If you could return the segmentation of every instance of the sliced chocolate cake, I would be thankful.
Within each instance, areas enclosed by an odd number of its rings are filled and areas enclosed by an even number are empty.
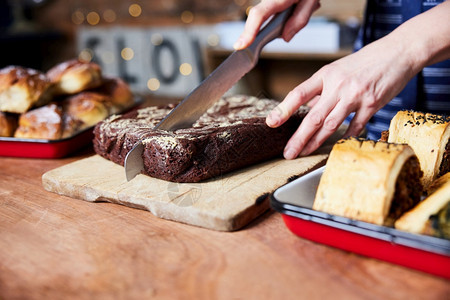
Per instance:
[[[172,132],[160,130],[153,130],[154,126],[166,116],[174,106],[170,105],[162,107],[148,107],[123,115],[113,116],[95,126],[94,148],[96,153],[118,164],[123,165],[126,156],[136,142],[142,139],[144,146],[143,158],[145,166],[144,173],[153,177],[175,182],[196,182],[219,176],[228,172],[277,157],[281,156],[285,145],[308,111],[303,107],[284,124],[278,128],[269,128],[265,123],[265,117],[278,103],[277,101],[246,96],[231,96],[220,100],[212,107],[190,128],[176,130]]]

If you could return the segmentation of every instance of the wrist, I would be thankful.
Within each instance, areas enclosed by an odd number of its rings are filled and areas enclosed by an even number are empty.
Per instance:
[[[399,27],[398,29],[386,37],[394,47],[394,57],[398,64],[402,65],[404,69],[406,69],[411,78],[421,71],[428,64],[431,53],[430,48],[427,46],[427,42],[422,38],[418,38],[415,34],[411,34],[411,31],[403,27]]]

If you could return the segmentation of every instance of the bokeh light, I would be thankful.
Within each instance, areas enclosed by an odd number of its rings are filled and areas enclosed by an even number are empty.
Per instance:
[[[126,47],[121,50],[121,57],[125,60],[129,61],[129,60],[133,59],[134,55],[134,53],[133,49]]]
[[[100,17],[98,13],[93,11],[88,13],[86,19],[89,24],[94,26],[98,24],[100,20]]]
[[[253,7],[254,6],[248,6],[246,10],[246,15],[248,16],[250,11]]]
[[[117,16],[114,10],[110,9],[108,9],[103,12],[103,18],[106,22],[111,23],[117,20]]]
[[[77,10],[73,12],[71,17],[72,21],[74,24],[79,25],[83,23],[85,19],[85,17],[83,13],[79,10]]]
[[[212,34],[207,37],[207,44],[210,46],[214,47],[218,45],[220,41],[220,39],[218,35],[216,34]]]
[[[78,58],[82,61],[90,62],[92,60],[93,56],[93,51],[90,49],[86,49],[88,48],[81,50],[78,56]]]
[[[134,17],[139,17],[141,15],[142,11],[142,9],[140,5],[138,4],[132,4],[129,6],[129,10],[128,10],[130,15]]]
[[[183,11],[181,15],[181,21],[184,23],[188,24],[192,22],[193,22],[194,18],[194,14],[190,11],[186,10],[187,11]]]
[[[155,33],[151,35],[151,43],[155,46],[161,45],[163,41],[163,37],[162,35],[158,33]]]
[[[150,78],[147,82],[147,86],[149,90],[154,91],[158,90],[160,87],[160,81],[156,78]]]
[[[191,74],[192,72],[192,68],[191,64],[187,63],[184,63],[180,65],[179,70],[182,75],[187,76]]]

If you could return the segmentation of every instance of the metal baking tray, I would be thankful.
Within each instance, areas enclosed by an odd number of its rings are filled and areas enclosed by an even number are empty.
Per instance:
[[[383,226],[368,223],[313,210],[312,208],[316,192],[320,179],[325,167],[320,168],[277,189],[271,196],[271,207],[282,214],[283,219],[288,229],[298,236],[320,243],[352,252],[403,266],[450,279],[450,241],[436,237],[410,233]]]
[[[36,158],[60,158],[65,157],[91,144],[93,137],[93,130],[95,126],[92,126],[81,131],[70,137],[55,140],[43,139],[32,139],[8,137],[0,137],[0,157],[13,157]],[[143,99],[139,97],[135,99],[135,104],[130,108],[125,111],[130,111],[134,109],[138,109],[143,102]]]

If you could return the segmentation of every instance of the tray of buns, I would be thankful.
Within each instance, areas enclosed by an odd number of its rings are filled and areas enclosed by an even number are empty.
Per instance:
[[[18,66],[9,66],[0,70],[0,156],[44,158],[57,158],[66,156],[91,143],[93,136],[93,127],[99,122],[114,114],[125,112],[139,105],[141,101],[133,95],[128,85],[120,78],[103,76],[100,66],[95,63],[75,59],[58,64],[46,72]]]
[[[325,166],[295,180],[277,189],[271,196],[271,207],[280,212],[287,227],[298,236],[338,248],[411,268],[450,279],[450,118],[442,116],[409,111],[400,111],[392,121],[388,131],[384,133],[384,140],[374,141],[351,137],[339,140],[333,147]]]

